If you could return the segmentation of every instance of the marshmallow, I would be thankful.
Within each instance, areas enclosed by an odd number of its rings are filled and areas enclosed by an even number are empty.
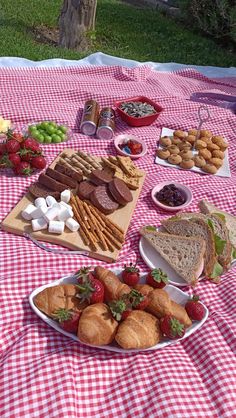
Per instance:
[[[52,196],[51,197],[50,195],[46,197],[46,202],[48,206],[52,206],[56,203],[57,203],[56,199]]]
[[[62,201],[61,200],[60,204],[62,208],[65,207],[69,210],[70,214],[70,217],[73,217],[73,211],[71,206],[66,203]]]
[[[68,218],[65,223],[65,224],[67,227],[68,228],[73,232],[79,231],[78,230],[80,227],[79,223],[74,219],[72,218]]]
[[[73,216],[70,209],[66,207],[63,207],[59,213],[58,216],[58,220],[61,221],[65,221]]]
[[[54,233],[59,234],[63,233],[64,229],[65,223],[61,221],[57,221],[51,220],[49,223],[48,232],[50,233]]]
[[[58,208],[55,204],[55,206],[50,207],[44,215],[45,220],[48,222],[49,222],[55,219],[59,215],[60,211],[59,206]]]
[[[69,189],[67,189],[62,192],[61,193],[60,198],[61,196],[61,201],[66,202],[64,203],[69,203],[71,197],[71,193]]]
[[[37,209],[33,204],[29,204],[21,213],[22,217],[26,220],[32,220],[33,216],[32,218],[32,213]]]
[[[40,207],[39,207],[34,210],[31,215],[32,217],[32,219],[38,219],[44,216],[44,215],[48,210],[48,208],[44,206]]]
[[[45,199],[41,197],[37,198],[36,198],[34,203],[37,208],[43,207],[47,207],[47,204]]]
[[[46,220],[42,217],[38,219],[33,219],[31,222],[33,231],[37,231],[45,229],[47,229],[47,224]]]

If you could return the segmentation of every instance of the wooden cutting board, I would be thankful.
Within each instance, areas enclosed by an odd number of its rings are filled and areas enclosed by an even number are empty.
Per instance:
[[[34,199],[30,193],[27,193],[18,203],[2,222],[1,226],[5,231],[19,235],[28,235],[37,240],[60,245],[73,250],[82,251],[93,258],[108,262],[115,262],[119,255],[119,250],[115,249],[114,252],[109,251],[104,251],[99,248],[95,253],[87,246],[83,242],[80,236],[79,232],[72,232],[65,228],[65,230],[61,235],[51,234],[45,230],[41,231],[33,232],[31,227],[31,223],[24,220],[21,216],[22,210],[26,208],[29,203],[33,203]],[[124,234],[126,234],[138,199],[145,179],[145,171],[143,175],[140,179],[140,183],[139,187],[136,191],[131,190],[133,197],[133,201],[129,203],[124,207],[121,207],[109,216],[107,217],[112,220],[124,230]],[[49,167],[53,168],[60,157],[60,153]],[[67,152],[70,155],[77,151],[70,149],[64,149],[63,152]],[[100,160],[98,156],[98,161]]]

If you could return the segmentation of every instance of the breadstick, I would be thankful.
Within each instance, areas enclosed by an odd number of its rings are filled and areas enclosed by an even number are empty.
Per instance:
[[[71,161],[73,164],[81,169],[85,175],[89,175],[91,172],[91,170],[89,170],[80,163],[76,158],[72,157]]]
[[[102,167],[100,163],[96,161],[94,157],[82,151],[78,151],[77,154],[83,158],[88,162],[96,169],[102,169]]]
[[[61,157],[59,160],[59,164],[60,163],[65,166],[69,168],[73,168],[76,171],[82,175],[83,175],[83,172],[75,167],[67,161],[69,159],[67,158],[65,159]]]
[[[80,200],[78,196],[75,196],[76,202],[77,202],[77,206],[81,215],[82,218],[86,225],[88,229],[91,229],[91,231],[94,231],[94,228],[89,221],[89,220],[86,215],[86,213],[83,206],[83,202]]]
[[[73,195],[71,196],[72,208],[79,223],[85,234],[87,239],[89,240],[89,244],[94,251],[98,251],[97,250],[96,240],[94,238],[93,234],[89,231],[80,214],[78,210],[77,201],[76,203],[76,199]]]
[[[74,158],[83,165],[86,169],[91,170],[92,168],[92,171],[94,167],[90,164],[83,158],[81,157],[77,154],[73,154],[73,158]]]
[[[93,214],[92,213],[89,207],[85,201],[84,203],[84,207],[88,215],[93,223],[95,227],[95,229],[101,243],[101,246],[104,251],[108,250],[108,247],[101,229],[99,225],[97,224],[97,220]]]
[[[124,234],[121,233],[117,230],[111,229],[111,228],[107,226],[106,229],[110,234],[112,234],[122,245],[124,242]]]
[[[117,249],[121,249],[122,247],[122,243],[117,240],[109,231],[105,229],[103,232],[103,233],[110,241]]]
[[[115,250],[115,249],[108,238],[105,236],[104,237],[105,241],[108,247],[109,251],[114,252]]]
[[[101,230],[104,230],[102,229],[106,228],[106,224],[105,223],[96,211],[94,206],[90,203],[88,203],[88,205],[92,213],[101,226]]]
[[[94,206],[94,209],[102,219],[108,227],[109,227],[113,230],[114,229],[118,230],[120,233],[124,234],[124,232],[121,227],[120,227],[115,223],[108,218],[100,211],[96,208]]]

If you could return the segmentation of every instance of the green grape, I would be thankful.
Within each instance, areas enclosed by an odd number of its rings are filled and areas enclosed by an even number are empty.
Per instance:
[[[67,131],[67,127],[63,125],[59,125],[61,126],[58,126],[58,129],[65,134]]]
[[[47,135],[45,135],[44,138],[44,142],[47,143],[51,143],[52,141],[52,140],[51,136]]]
[[[53,134],[52,137],[52,142],[56,143],[60,143],[61,141],[61,137],[59,135]]]

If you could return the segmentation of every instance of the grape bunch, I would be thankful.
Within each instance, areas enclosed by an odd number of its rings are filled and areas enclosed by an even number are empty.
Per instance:
[[[67,127],[63,125],[59,125],[54,122],[46,121],[44,121],[37,124],[33,124],[28,126],[28,131],[31,137],[35,139],[37,142],[45,144],[56,143],[60,143],[68,139],[68,129]]]
[[[165,186],[158,192],[157,192],[155,197],[162,203],[169,206],[173,207],[183,205],[186,201],[186,197],[184,193],[173,184],[170,184]]]

